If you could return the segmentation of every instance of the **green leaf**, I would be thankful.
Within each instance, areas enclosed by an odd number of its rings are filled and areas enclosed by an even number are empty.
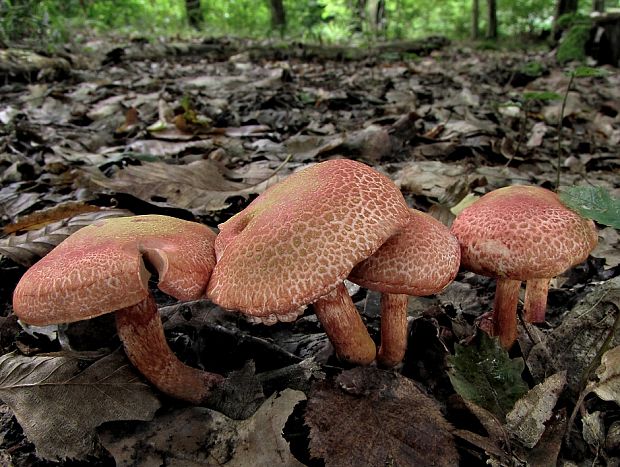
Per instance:
[[[562,188],[559,194],[561,201],[569,208],[575,211],[584,217],[595,220],[597,222],[620,230],[620,199],[612,197],[606,189],[598,186],[573,186]]]
[[[490,338],[482,332],[478,345],[462,346],[457,344],[455,348],[456,354],[447,358],[451,367],[448,374],[455,391],[464,398],[482,407],[496,415],[503,422],[506,414],[513,408],[516,401],[530,389],[520,376],[524,368],[524,362],[522,358],[510,359],[506,350],[502,348],[497,339]]]
[[[531,100],[550,101],[563,99],[561,95],[557,93],[548,91],[543,91],[541,92],[525,92],[523,95],[524,100],[529,101],[527,100]]]
[[[603,69],[596,68],[584,66],[579,66],[570,73],[576,78],[595,77],[607,76],[607,71]]]

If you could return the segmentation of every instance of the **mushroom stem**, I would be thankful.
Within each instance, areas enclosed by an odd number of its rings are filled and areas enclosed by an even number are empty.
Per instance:
[[[377,361],[380,366],[389,368],[394,366],[402,361],[405,355],[407,344],[407,307],[409,295],[403,294],[395,294],[383,293],[381,299],[381,344],[378,352]]]
[[[542,279],[530,279],[526,281],[525,300],[524,308],[525,312],[525,321],[532,323],[541,323],[545,321],[545,314],[550,278],[544,278]]]
[[[493,309],[493,335],[498,336],[502,346],[507,349],[511,347],[515,341],[517,336],[517,317],[516,312],[518,303],[521,281],[503,278],[498,278]]]
[[[166,341],[157,307],[153,297],[149,294],[147,298],[135,305],[118,310],[115,314],[118,335],[123,343],[127,355],[132,364],[152,383],[161,391],[173,397],[197,404],[203,402],[213,387],[225,379],[220,375],[199,370],[185,365],[173,354]]]
[[[351,363],[367,365],[374,361],[376,353],[376,347],[365,326],[343,283],[340,283],[332,292],[322,297],[314,303],[315,312],[333,346],[339,358]]]

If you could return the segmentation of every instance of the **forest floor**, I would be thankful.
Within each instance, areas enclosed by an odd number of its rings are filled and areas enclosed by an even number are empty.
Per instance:
[[[175,353],[189,365],[229,375],[226,391],[207,408],[172,401],[138,379],[125,361],[110,315],[68,326],[66,333],[74,352],[60,350],[57,327],[23,328],[12,314],[12,291],[26,269],[69,234],[101,217],[155,213],[195,220],[214,228],[249,203],[253,197],[294,171],[319,161],[339,157],[361,160],[387,175],[400,187],[408,203],[450,224],[460,200],[508,185],[529,184],[554,189],[559,156],[562,186],[594,184],[620,196],[620,72],[608,67],[603,75],[574,79],[561,109],[571,79],[549,51],[500,52],[450,44],[423,57],[404,51],[323,60],[303,55],[303,46],[291,45],[299,53],[262,53],[240,47],[228,58],[223,52],[230,42],[111,45],[110,40],[93,40],[42,65],[12,68],[6,62],[34,61],[20,53],[1,57],[0,116],[0,213],[4,234],[0,242],[0,406],[0,464],[17,466],[382,465],[620,465],[620,389],[617,382],[620,365],[620,239],[617,230],[599,224],[599,244],[587,261],[552,281],[545,324],[534,326],[520,321],[518,342],[507,354],[478,329],[480,316],[492,308],[495,280],[461,271],[454,282],[436,296],[411,298],[409,342],[404,364],[392,371],[347,366],[337,360],[311,309],[295,322],[257,326],[204,300],[182,304],[157,293],[168,340]],[[350,291],[374,339],[379,337],[379,295],[353,286]],[[100,385],[111,380],[106,398]]]

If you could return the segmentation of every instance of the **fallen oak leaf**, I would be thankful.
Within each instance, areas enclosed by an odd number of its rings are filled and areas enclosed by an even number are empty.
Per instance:
[[[537,385],[515,403],[514,407],[506,416],[506,427],[509,432],[518,439],[521,443],[529,448],[533,448],[538,443],[546,428],[545,424],[552,416],[553,410],[562,391],[566,384],[566,370],[550,376],[541,383]]]
[[[349,370],[338,376],[335,383],[321,382],[316,384],[310,394],[305,419],[310,428],[310,453],[312,457],[324,459],[326,466],[392,465],[424,465],[447,466],[458,465],[458,455],[451,432],[453,428],[443,417],[436,402],[417,387],[412,380],[391,372],[368,367]]]
[[[87,212],[46,224],[36,230],[30,230],[23,234],[11,236],[0,240],[0,252],[22,266],[30,267],[37,261],[70,235],[80,229],[98,220],[132,215],[131,211],[120,209],[111,209]],[[37,214],[36,218],[39,225],[44,223],[43,218]]]
[[[159,415],[151,422],[137,425],[129,433],[125,432],[120,436],[113,426],[107,425],[100,430],[103,445],[111,452],[118,465],[131,465],[135,467],[149,467],[155,465],[194,467],[209,465],[225,465],[229,467],[244,467],[252,465],[278,467],[303,467],[301,463],[294,458],[287,442],[282,435],[284,426],[297,403],[305,399],[303,392],[287,389],[280,393],[273,395],[262,404],[252,417],[242,421],[233,420],[218,412],[204,407],[192,407],[180,409]]]
[[[198,160],[185,165],[173,165],[160,162],[147,162],[137,166],[129,166],[116,173],[112,178],[108,178],[97,170],[88,170],[88,180],[97,185],[118,192],[128,193],[147,202],[174,206],[189,209],[196,215],[202,215],[227,208],[229,204],[226,200],[233,196],[241,196],[246,197],[251,194],[257,194],[281,180],[285,176],[278,173],[258,184],[251,185],[230,181],[223,176],[217,164],[211,160]]]
[[[603,354],[600,366],[596,369],[596,374],[598,381],[590,383],[586,389],[586,392],[593,392],[602,399],[608,401],[613,401],[620,406],[620,346],[616,346]]]
[[[50,460],[56,460],[68,458],[83,459],[92,453],[98,442],[95,428],[104,422],[120,420],[150,420],[161,404],[147,384],[137,376],[121,352],[116,352],[94,362],[84,370],[80,369],[84,361],[75,356],[52,355],[27,357],[14,352],[0,356],[0,398],[11,408],[28,439],[34,444],[39,457]]]

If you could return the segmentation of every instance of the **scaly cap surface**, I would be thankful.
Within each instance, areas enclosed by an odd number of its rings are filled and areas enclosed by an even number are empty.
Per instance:
[[[70,322],[97,316],[136,304],[147,297],[149,275],[142,258],[143,254],[159,273],[159,288],[166,293],[182,300],[196,299],[203,295],[210,274],[215,264],[214,245],[215,233],[203,225],[166,216],[146,215],[107,219],[96,222],[71,235],[25,273],[14,291],[13,304],[16,315],[25,322],[36,325]]]
[[[347,279],[364,287],[384,293],[422,296],[437,293],[447,286],[457,274],[460,262],[460,250],[458,242],[446,226],[426,213],[411,209],[407,226],[386,241],[372,256],[356,265]]]
[[[550,278],[585,260],[597,243],[597,233],[593,222],[580,216],[563,205],[556,194],[540,187],[517,185],[498,189],[488,193],[463,211],[454,221],[451,230],[461,245],[461,264],[470,271],[483,275],[524,281],[533,278]]]
[[[257,316],[289,313],[315,301],[335,288],[337,284],[346,278],[353,266],[373,253],[390,237],[407,223],[409,211],[401,193],[391,180],[362,163],[344,159],[322,162],[296,173],[265,191],[245,209],[220,226],[221,230],[216,240],[216,253],[218,261],[209,283],[207,296],[222,307]]]

